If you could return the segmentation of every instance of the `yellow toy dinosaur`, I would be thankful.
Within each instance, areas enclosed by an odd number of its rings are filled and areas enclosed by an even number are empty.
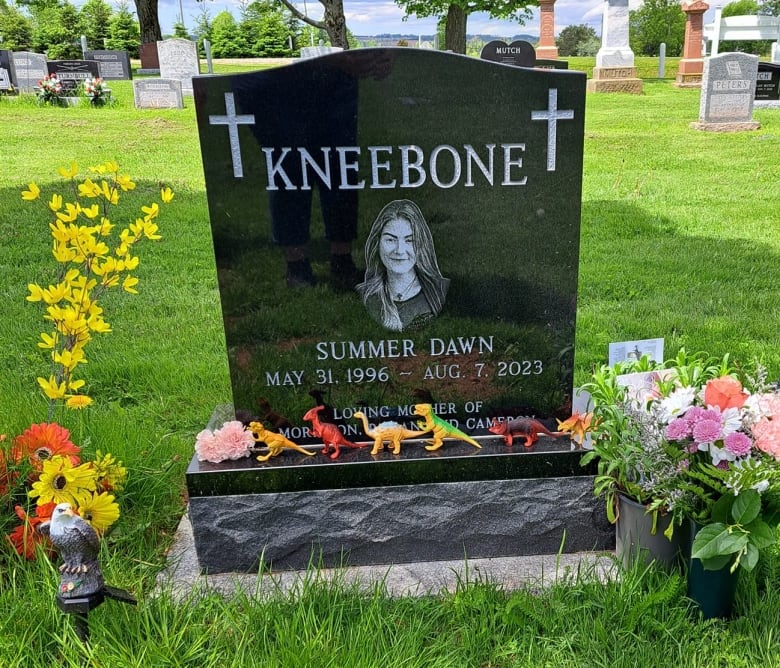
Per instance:
[[[279,455],[285,449],[292,449],[312,457],[316,453],[308,451],[288,439],[283,435],[279,433],[269,431],[260,422],[250,422],[248,429],[252,432],[255,442],[262,442],[269,447],[269,454],[257,456],[257,460],[262,462],[267,461],[272,457]]]
[[[428,430],[418,431],[409,430],[399,423],[390,421],[379,423],[372,431],[366,417],[361,411],[354,411],[353,417],[362,421],[364,431],[369,437],[374,439],[374,445],[370,454],[375,456],[383,447],[385,442],[392,446],[392,450],[393,454],[399,454],[402,440],[418,437],[424,435]]]
[[[480,444],[470,437],[449,423],[434,414],[431,404],[424,403],[414,405],[413,413],[424,418],[425,422],[418,422],[419,426],[427,431],[432,432],[434,438],[428,441],[429,445],[425,446],[426,450],[433,451],[439,449],[443,444],[444,438],[461,440],[469,443],[477,448],[481,448]]]

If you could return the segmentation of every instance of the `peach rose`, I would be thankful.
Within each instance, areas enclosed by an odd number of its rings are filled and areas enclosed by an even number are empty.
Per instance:
[[[730,376],[726,375],[716,379],[711,379],[706,383],[704,391],[704,401],[706,406],[718,406],[722,412],[729,408],[741,408],[749,396],[743,389],[740,381]]]

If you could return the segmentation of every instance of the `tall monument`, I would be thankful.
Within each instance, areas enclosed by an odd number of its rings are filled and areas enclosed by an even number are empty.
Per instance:
[[[642,93],[642,82],[637,76],[633,52],[629,45],[629,0],[605,0],[602,24],[602,45],[597,54],[593,77],[587,84],[587,92],[620,92],[638,94]]]
[[[709,5],[701,0],[695,0],[691,2],[684,2],[681,6],[682,11],[686,14],[686,23],[683,56],[680,61],[675,85],[679,87],[700,87],[704,65],[702,54],[703,24],[703,14],[709,9]]]
[[[543,59],[558,59],[558,50],[555,44],[555,31],[554,8],[555,0],[539,0],[540,12],[540,39],[536,51],[537,57]]]

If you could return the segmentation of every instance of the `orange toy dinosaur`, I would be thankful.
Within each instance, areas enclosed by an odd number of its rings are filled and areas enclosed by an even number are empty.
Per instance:
[[[367,447],[368,444],[356,444],[346,439],[338,426],[332,423],[320,421],[319,413],[326,407],[319,405],[306,412],[302,419],[308,421],[312,422],[311,434],[322,439],[323,443],[322,454],[328,455],[332,446],[333,450],[329,457],[334,460],[340,455],[340,447],[343,446],[350,448],[360,448]]]
[[[268,446],[269,452],[265,455],[258,456],[256,459],[262,462],[267,461],[272,457],[279,455],[285,449],[292,449],[312,457],[316,453],[308,451],[288,439],[283,435],[279,433],[269,431],[260,422],[252,422],[248,425],[248,429],[253,433],[253,437],[256,442],[263,442]]]
[[[500,421],[495,417],[488,429],[491,433],[503,436],[506,445],[511,446],[516,436],[525,438],[523,445],[527,448],[532,446],[538,439],[540,435],[555,437],[561,436],[565,432],[551,432],[540,421],[530,418],[522,417],[509,420]]]

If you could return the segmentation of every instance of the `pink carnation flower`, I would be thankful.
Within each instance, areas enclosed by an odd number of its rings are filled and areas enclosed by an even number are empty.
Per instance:
[[[666,438],[674,441],[691,437],[691,427],[685,418],[676,418],[670,422],[666,429]]]
[[[694,439],[697,443],[709,443],[714,442],[720,438],[721,430],[721,424],[720,420],[706,419],[701,419],[694,425],[692,434]]]
[[[699,406],[693,406],[685,413],[684,418],[689,425],[691,429],[701,418],[701,416],[706,410]]]
[[[217,463],[227,460],[234,460],[248,455],[255,442],[251,433],[247,431],[240,421],[225,422],[221,428],[214,431],[204,430],[197,434],[195,448],[199,460]]]
[[[762,451],[767,453],[775,458],[775,460],[780,461],[780,418],[771,420],[763,419],[754,425],[752,429],[753,436],[756,438],[755,446]]]
[[[724,445],[727,450],[737,456],[743,456],[750,453],[752,446],[751,439],[746,434],[739,432],[735,432],[726,436],[724,440]]]

